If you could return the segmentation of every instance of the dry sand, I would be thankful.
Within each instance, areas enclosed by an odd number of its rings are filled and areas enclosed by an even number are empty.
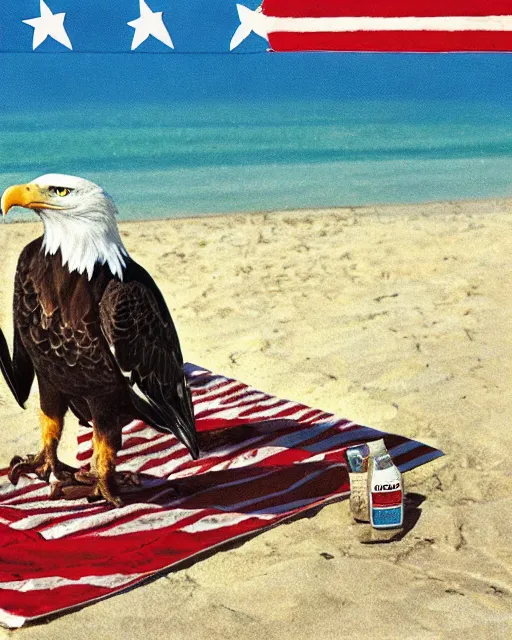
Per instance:
[[[12,632],[19,640],[170,638],[179,640],[381,638],[512,638],[512,435],[509,426],[512,409],[511,382],[512,328],[510,201],[488,201],[279,213],[122,224],[122,232],[128,249],[154,276],[163,291],[178,326],[186,359],[235,377],[280,396],[295,399],[379,428],[416,438],[445,450],[447,456],[406,475],[408,490],[424,498],[416,526],[399,542],[374,546],[360,544],[345,501],[324,508],[317,515],[284,525],[130,592],[40,625]],[[34,451],[39,443],[35,396],[27,413],[18,409],[2,381],[0,392],[3,467],[15,453]],[[12,279],[20,247],[41,232],[37,224],[12,224],[0,228],[3,279],[0,294],[1,325],[7,330],[11,323]],[[65,449],[69,459],[74,449],[74,425],[70,418]]]

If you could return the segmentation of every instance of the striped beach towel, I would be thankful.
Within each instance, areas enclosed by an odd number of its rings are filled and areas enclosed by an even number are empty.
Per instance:
[[[128,488],[123,495],[125,506],[117,510],[102,502],[89,503],[85,500],[48,500],[49,486],[35,478],[23,477],[15,488],[8,482],[6,470],[0,471],[0,624],[13,629],[31,621],[102,599],[219,545],[254,534],[321,505],[346,498],[350,489],[344,451],[349,446],[383,436],[400,471],[406,471],[443,455],[440,451],[400,436],[389,435],[298,403],[280,399],[239,382],[187,364],[203,456],[195,462],[172,436],[159,433],[138,421],[125,426],[117,470],[139,473],[141,486]],[[91,432],[85,429],[79,433],[79,462],[85,467],[91,458]]]

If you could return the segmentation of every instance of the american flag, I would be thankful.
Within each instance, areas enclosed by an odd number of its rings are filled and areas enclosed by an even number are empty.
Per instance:
[[[196,53],[252,53],[269,51],[400,51],[423,52],[458,51],[512,51],[512,9],[510,0],[417,0],[413,3],[400,0],[266,0],[258,7],[258,0],[193,0],[185,2],[162,0],[123,0],[113,3],[96,0],[81,3],[74,0],[28,0],[21,2],[4,3],[0,8],[0,52],[70,53]]]
[[[49,486],[35,478],[23,477],[15,488],[8,482],[6,469],[0,472],[0,622],[11,629],[45,616],[90,603],[126,589],[203,552],[262,531],[304,512],[347,497],[350,489],[344,450],[355,444],[382,437],[402,473],[443,455],[439,450],[400,436],[387,434],[316,409],[264,393],[239,381],[187,364],[202,451],[201,459],[192,461],[183,447],[171,436],[158,433],[139,421],[125,426],[118,470],[138,473],[142,484],[124,491],[125,506],[117,510],[103,503],[89,503],[84,500],[48,500]],[[85,429],[79,433],[79,462],[86,467],[91,457],[91,432]]]
[[[335,51],[414,52],[485,51],[512,51],[512,3],[508,0],[474,0],[467,2],[460,0],[382,0],[378,3],[374,0],[264,0],[262,6],[270,47],[276,51],[310,51],[314,50]]]

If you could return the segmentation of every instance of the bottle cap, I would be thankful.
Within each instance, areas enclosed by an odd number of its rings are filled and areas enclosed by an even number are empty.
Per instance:
[[[377,440],[368,442],[369,452],[371,457],[376,457],[381,455],[387,452],[384,440],[382,438]]]

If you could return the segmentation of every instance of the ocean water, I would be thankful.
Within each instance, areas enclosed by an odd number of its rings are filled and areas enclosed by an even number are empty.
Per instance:
[[[85,176],[102,185],[117,201],[122,219],[162,218],[209,214],[427,201],[512,196],[512,134],[510,106],[486,100],[412,100],[264,101],[247,101],[153,104],[74,105],[60,109],[40,109],[4,110],[0,115],[0,189],[51,171]],[[13,219],[26,219],[31,215],[19,211]]]

